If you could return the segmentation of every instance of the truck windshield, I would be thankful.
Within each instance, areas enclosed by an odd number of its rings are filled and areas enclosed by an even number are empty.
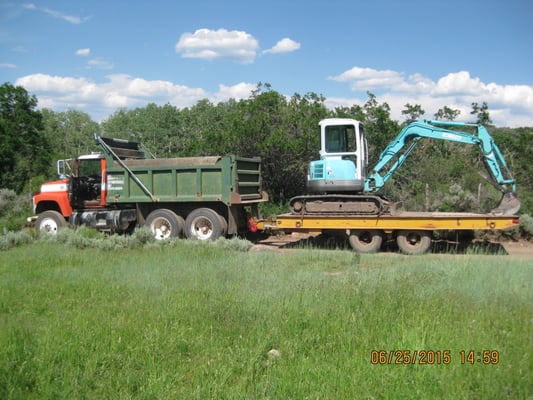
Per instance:
[[[78,177],[91,176],[101,176],[101,170],[100,159],[85,159],[83,160],[79,160],[78,171]]]

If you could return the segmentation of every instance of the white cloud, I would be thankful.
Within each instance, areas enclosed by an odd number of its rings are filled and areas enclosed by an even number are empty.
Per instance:
[[[97,58],[89,60],[87,64],[89,68],[95,68],[103,70],[110,70],[114,68],[114,64],[111,62],[100,58]]]
[[[38,11],[43,12],[55,18],[61,19],[72,24],[80,24],[88,19],[87,17],[83,17],[69,15],[46,7],[39,7],[32,3],[22,5],[24,9]]]
[[[330,77],[330,79],[340,82],[346,82],[350,83],[353,90],[366,90],[370,88],[383,87],[392,87],[402,82],[403,80],[402,74],[391,70],[376,70],[369,68],[354,67],[337,76]]]
[[[17,79],[16,84],[24,87],[29,90],[45,92],[62,93],[68,93],[76,91],[90,83],[86,78],[78,78],[54,76],[39,73],[39,74],[28,75],[24,77]]]
[[[177,53],[181,53],[183,58],[197,58],[211,60],[219,59],[224,60],[229,60],[241,63],[252,63],[255,59],[257,50],[259,46],[257,41],[251,34],[241,31],[229,31],[225,29],[214,30],[204,29],[199,29],[192,33],[183,33],[175,47]]]
[[[461,71],[448,74],[435,81],[418,73],[407,76],[403,73],[391,70],[377,70],[369,68],[354,67],[338,75],[328,78],[338,82],[347,83],[354,92],[364,92],[369,91],[378,95],[380,101],[388,103],[391,108],[391,114],[394,119],[403,120],[402,111],[406,103],[419,104],[427,111],[426,118],[431,118],[441,108],[446,106],[462,110],[459,119],[469,120],[473,118],[470,114],[472,102],[482,103],[487,102],[489,106],[489,111],[494,124],[501,126],[533,126],[533,87],[525,85],[502,85],[494,83],[484,83],[477,77],[472,77],[468,71]],[[362,104],[367,100],[358,98],[352,99],[330,98],[327,103],[331,105]]]
[[[301,44],[289,38],[284,38],[279,41],[270,49],[264,51],[264,53],[269,53],[276,54],[287,53],[292,52],[298,50],[301,46]]]
[[[44,74],[35,74],[22,77],[15,82],[15,86],[21,86],[38,97],[40,107],[53,109],[55,111],[64,111],[72,108],[89,113],[94,120],[100,121],[114,113],[119,108],[127,108],[142,107],[149,103],[164,104],[169,103],[179,108],[194,106],[198,101],[206,98],[214,102],[226,101],[231,98],[237,99],[248,98],[251,92],[256,88],[256,84],[246,83],[239,83],[232,86],[220,85],[217,93],[210,93],[201,88],[193,88],[167,81],[159,80],[147,80],[140,78],[134,78],[125,74],[115,74],[106,76],[107,81],[102,83],[96,83],[86,78],[79,78],[55,76]]]
[[[366,91],[374,93],[380,103],[387,102],[391,109],[391,118],[402,121],[405,117],[401,113],[407,103],[420,105],[427,111],[423,118],[432,118],[439,109],[445,106],[462,111],[457,120],[470,121],[475,118],[470,114],[472,102],[488,102],[491,117],[496,126],[533,126],[533,87],[525,85],[503,85],[495,83],[486,83],[464,71],[450,73],[436,80],[417,74],[408,75],[392,70],[381,71],[368,68],[355,67],[337,76],[329,78],[348,85],[355,91],[353,96],[343,98],[326,96],[326,103],[329,107],[348,106],[355,104],[363,105],[368,99]],[[62,111],[73,108],[89,113],[93,119],[99,121],[114,113],[118,107],[134,108],[144,106],[149,103],[164,104],[169,103],[179,108],[194,106],[199,100],[208,99],[215,103],[227,100],[231,98],[238,100],[248,98],[257,87],[256,83],[241,82],[231,85],[220,84],[215,92],[210,92],[198,87],[191,87],[164,80],[148,80],[123,74],[109,74],[103,82],[97,82],[85,77],[52,76],[45,74],[34,74],[19,78],[14,84],[24,87],[38,98],[40,107],[50,108],[56,111]]]
[[[249,98],[253,91],[257,88],[257,84],[247,83],[242,82],[232,86],[228,86],[220,84],[218,92],[214,96],[217,102],[221,102],[226,101],[230,99],[242,99]]]
[[[0,63],[0,68],[16,69],[15,68],[17,67],[16,64],[8,63]]]
[[[81,48],[83,49],[78,49],[75,53],[75,55],[80,56],[89,56],[91,52],[89,48]]]

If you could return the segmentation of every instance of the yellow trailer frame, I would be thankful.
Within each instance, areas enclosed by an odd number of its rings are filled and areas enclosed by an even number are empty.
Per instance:
[[[344,230],[349,229],[380,229],[386,231],[391,231],[405,229],[430,230],[502,230],[517,226],[519,222],[518,216],[501,216],[489,214],[459,213],[429,212],[402,212],[396,215],[368,216],[304,216],[289,214],[284,214],[257,221],[257,227],[261,230],[318,231],[334,229]]]
[[[431,232],[441,230],[503,230],[515,227],[519,224],[519,216],[508,216],[488,214],[432,212],[401,212],[394,215],[366,216],[353,216],[345,215],[329,216],[325,215],[307,216],[288,214],[284,214],[257,221],[258,230],[272,231],[319,233],[326,231],[344,231],[348,235],[351,246],[357,251],[367,253],[378,251],[385,234],[394,234],[401,251],[408,254],[419,254],[428,250],[431,243]]]

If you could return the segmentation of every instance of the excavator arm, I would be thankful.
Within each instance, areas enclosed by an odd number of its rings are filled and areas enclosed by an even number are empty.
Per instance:
[[[425,138],[455,142],[478,146],[484,158],[484,162],[490,175],[488,181],[503,193],[502,200],[497,208],[492,212],[505,215],[512,215],[517,213],[521,205],[516,195],[516,183],[499,148],[484,126],[476,124],[470,124],[457,122],[430,121],[426,120],[414,122],[406,126],[381,154],[379,159],[372,171],[365,181],[364,191],[369,193],[376,192],[382,188],[396,171],[406,160],[421,139]],[[476,134],[452,130],[447,128],[473,126],[477,129]]]

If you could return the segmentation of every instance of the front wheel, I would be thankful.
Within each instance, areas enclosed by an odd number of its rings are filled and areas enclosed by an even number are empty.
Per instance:
[[[35,223],[35,228],[47,234],[56,235],[59,230],[65,227],[67,223],[65,219],[59,212],[52,210],[48,210],[40,213]]]
[[[227,227],[226,222],[222,223],[222,217],[217,213],[211,209],[207,208],[200,208],[192,211],[187,217],[185,222],[186,228],[185,233],[188,238],[192,238],[200,240],[215,240],[224,234],[224,228]]]
[[[167,209],[159,209],[151,212],[146,219],[145,226],[148,227],[153,234],[156,240],[165,240],[171,238],[180,236],[183,230],[184,222],[183,218],[172,211]]]
[[[368,230],[363,229],[359,230],[351,230],[349,238],[349,242],[353,250],[360,253],[373,253],[378,252],[381,246],[383,239],[383,235],[382,231],[378,230]]]
[[[423,230],[415,230],[411,231],[407,230],[400,230],[397,235],[396,241],[401,252],[405,254],[412,255],[422,254],[429,250],[431,243],[431,232]]]

